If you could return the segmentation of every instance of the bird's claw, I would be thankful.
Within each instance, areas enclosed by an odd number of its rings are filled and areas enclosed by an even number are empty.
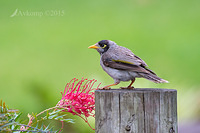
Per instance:
[[[110,90],[112,88],[108,87],[102,87],[97,89],[101,90]]]
[[[126,87],[119,87],[122,89],[134,89],[134,87],[133,86],[130,86]]]

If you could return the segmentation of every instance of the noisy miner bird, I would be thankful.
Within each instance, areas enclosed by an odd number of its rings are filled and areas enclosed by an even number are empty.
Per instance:
[[[97,50],[100,54],[100,64],[105,72],[111,76],[114,80],[114,84],[111,84],[106,86],[100,89],[110,89],[110,87],[116,85],[120,83],[120,81],[127,81],[131,80],[130,86],[126,87],[120,87],[123,89],[133,89],[132,85],[134,82],[136,77],[137,78],[145,78],[156,83],[167,83],[169,82],[165,80],[160,78],[151,70],[147,68],[147,64],[139,57],[135,55],[132,51],[124,47],[120,46],[119,46],[114,42],[110,40],[102,40],[95,44],[87,48],[92,48]]]

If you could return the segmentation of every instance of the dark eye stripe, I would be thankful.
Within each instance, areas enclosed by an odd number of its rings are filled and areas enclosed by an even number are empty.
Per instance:
[[[102,40],[98,42],[99,46],[104,50],[100,53],[102,54],[106,52],[109,48],[109,41],[107,40]]]
[[[97,43],[101,46],[99,47],[105,47],[103,46],[108,44],[108,40],[102,40]]]
[[[103,43],[99,44],[101,46],[99,47],[104,47],[105,44],[101,44]]]

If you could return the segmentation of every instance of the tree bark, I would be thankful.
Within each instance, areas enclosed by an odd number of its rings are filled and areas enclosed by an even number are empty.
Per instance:
[[[99,90],[95,90],[95,133],[178,133],[177,122],[177,91],[172,89],[154,89],[147,88],[143,89],[131,89],[133,90],[124,89]]]

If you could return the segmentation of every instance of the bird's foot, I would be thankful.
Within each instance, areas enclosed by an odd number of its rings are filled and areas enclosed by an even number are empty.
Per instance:
[[[122,89],[134,89],[134,87],[133,86],[130,86],[126,87],[119,87]]]
[[[102,87],[97,89],[101,90],[110,90],[112,88],[108,87]]]

